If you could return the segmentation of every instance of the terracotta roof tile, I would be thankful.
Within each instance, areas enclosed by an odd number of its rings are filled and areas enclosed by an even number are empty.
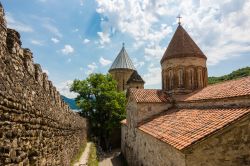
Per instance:
[[[165,59],[177,58],[188,57],[196,57],[203,58],[207,59],[203,52],[201,50],[181,25],[179,25],[176,30],[175,33],[172,38],[161,60],[161,64]]]
[[[167,96],[165,92],[164,94],[164,91],[155,89],[139,89],[131,88],[129,92],[129,94],[134,96],[136,101],[136,102],[141,103],[139,102],[146,103],[152,103],[167,102],[169,101]]]
[[[139,129],[151,135],[156,138],[165,142],[180,150],[185,148],[197,141],[205,137],[219,129],[222,128],[231,122],[248,113],[250,113],[250,108],[233,108],[229,109],[174,109],[170,110],[139,125]]]
[[[250,95],[250,77],[244,77],[244,78],[233,80],[227,81],[225,82],[212,85],[210,85],[200,90],[199,90],[187,95],[182,95],[176,96],[176,99],[179,101],[193,101],[197,100],[216,99],[227,98],[231,97],[246,96]]]

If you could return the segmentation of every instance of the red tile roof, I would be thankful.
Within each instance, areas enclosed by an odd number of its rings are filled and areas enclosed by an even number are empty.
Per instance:
[[[167,102],[168,102],[168,98],[166,94],[163,92],[165,91],[153,89],[139,89],[131,88],[129,92],[129,95],[133,95],[135,98],[136,102],[148,103]]]
[[[244,77],[244,78],[233,80],[227,81],[225,82],[212,85],[210,85],[200,90],[199,90],[187,95],[178,96],[175,98],[179,101],[193,101],[197,100],[216,99],[227,98],[232,97],[245,96],[249,96],[250,94],[250,77]]]
[[[197,57],[207,59],[203,52],[201,50],[181,25],[179,25],[176,30],[175,33],[170,42],[161,60],[161,62],[162,64],[164,60],[174,58],[193,57]]]
[[[165,112],[165,113],[158,116],[140,125],[139,129],[145,132],[162,141],[167,143],[180,150],[185,148],[197,141],[203,138],[221,128],[222,128],[231,122],[248,113],[250,113],[250,108],[233,108],[229,109],[173,109]]]

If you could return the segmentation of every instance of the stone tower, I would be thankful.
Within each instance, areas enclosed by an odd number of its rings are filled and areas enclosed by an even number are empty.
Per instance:
[[[135,67],[134,66],[125,49],[124,44],[123,44],[122,48],[109,70],[109,72],[112,76],[117,82],[117,90],[119,91],[123,91],[131,87],[136,88],[143,88],[144,86],[144,82],[141,77],[137,72]],[[133,76],[134,77],[130,79],[131,76]]]
[[[167,90],[170,93],[189,93],[195,90],[203,88],[207,85],[208,80],[206,62],[207,58],[201,50],[192,39],[189,35],[180,24],[179,24],[174,35],[169,44],[161,60],[162,74],[162,86],[163,90]]]

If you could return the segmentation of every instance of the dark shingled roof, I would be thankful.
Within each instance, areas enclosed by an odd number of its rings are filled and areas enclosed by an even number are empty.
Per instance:
[[[164,60],[173,58],[190,57],[198,57],[207,59],[207,58],[201,50],[181,25],[179,25],[176,30],[174,35],[169,44],[161,60],[161,62],[162,64]]]
[[[138,71],[134,71],[128,80],[127,83],[136,82],[138,82],[145,83],[143,79],[141,77],[137,72]]]

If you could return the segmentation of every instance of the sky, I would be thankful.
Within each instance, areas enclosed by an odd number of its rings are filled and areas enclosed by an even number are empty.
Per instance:
[[[22,47],[31,49],[33,53],[35,63],[41,64],[43,71],[47,73],[50,79],[61,94],[71,98],[77,95],[69,91],[69,87],[74,79],[85,79],[90,73],[107,73],[109,68],[122,47],[122,43],[125,42],[125,47],[136,68],[145,81],[145,88],[161,88],[161,71],[160,60],[170,41],[178,25],[178,21],[176,17],[180,14],[182,17],[181,21],[182,25],[204,53],[207,57],[208,72],[209,76],[220,76],[231,72],[239,68],[250,66],[250,0],[148,0],[1,0],[5,10],[8,27],[16,29],[21,35]]]

